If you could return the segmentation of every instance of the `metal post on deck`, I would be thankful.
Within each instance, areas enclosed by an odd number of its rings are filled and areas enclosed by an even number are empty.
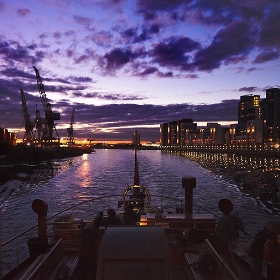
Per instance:
[[[30,259],[35,260],[37,256],[38,256],[46,251],[48,243],[47,234],[47,216],[48,204],[44,201],[39,199],[35,199],[32,203],[32,210],[36,213],[38,214],[38,237],[34,237],[29,239],[27,242],[29,249]]]
[[[2,253],[2,215],[1,211],[2,211],[0,207],[0,278],[1,280],[3,276],[2,272],[3,268],[2,256],[3,258]]]
[[[196,188],[196,178],[194,177],[183,177],[182,180],[182,188],[186,189],[185,190],[185,214],[192,214],[193,212],[193,189]]]
[[[41,238],[47,238],[47,216],[48,204],[44,201],[39,199],[35,199],[32,203],[32,209],[34,212],[38,214],[38,237]]]

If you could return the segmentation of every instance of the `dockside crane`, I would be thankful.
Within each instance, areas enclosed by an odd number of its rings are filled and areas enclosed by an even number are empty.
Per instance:
[[[37,105],[36,103],[36,108],[35,125],[37,133],[37,137],[36,138],[36,134],[35,132],[36,143],[42,144],[39,142],[41,142],[41,138],[42,134],[43,124],[46,125],[46,119],[41,117],[39,109],[38,110]]]
[[[72,112],[70,127],[68,128],[67,129],[68,134],[67,143],[69,145],[73,145],[75,144],[74,135],[74,131],[73,127],[74,121],[74,115],[75,109],[73,109]]]
[[[24,91],[21,89],[20,88],[21,94],[21,100],[22,104],[23,114],[25,125],[25,133],[23,137],[23,143],[29,144],[29,145],[33,143],[34,139],[34,136],[33,129],[35,125],[34,122],[31,122],[30,115],[29,115],[27,106]]]
[[[55,127],[55,120],[60,120],[60,115],[61,114],[52,112],[51,104],[47,101],[47,99],[44,86],[41,78],[39,72],[36,67],[33,66],[34,71],[35,71],[38,89],[40,96],[45,115],[45,124],[43,128],[42,126],[42,135],[40,141],[41,141],[41,145],[46,145],[59,144],[60,139],[59,138],[58,134]],[[53,137],[53,130],[55,130],[56,134],[56,138]],[[37,115],[37,109],[36,111],[36,117]]]

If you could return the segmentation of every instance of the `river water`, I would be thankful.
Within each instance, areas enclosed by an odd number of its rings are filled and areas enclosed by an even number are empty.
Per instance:
[[[116,194],[121,195],[128,186],[133,184],[134,164],[134,150],[101,149],[94,153],[73,158],[47,162],[35,166],[25,166],[24,170],[29,170],[25,180],[11,180],[0,186],[1,196],[0,200],[2,220],[2,242],[37,223],[37,215],[31,210],[31,204],[33,200],[38,198],[48,202],[48,215],[52,215],[65,208],[94,197]],[[181,199],[185,198],[181,182],[183,176],[196,176],[196,187],[194,191],[194,204],[198,204],[220,215],[217,205],[220,198],[228,198],[232,200],[236,209],[240,212],[241,217],[244,221],[246,230],[254,234],[263,227],[268,220],[280,220],[279,209],[275,208],[273,213],[263,204],[249,195],[240,191],[236,184],[228,177],[207,168],[192,159],[190,155],[187,157],[155,150],[156,151],[138,150],[138,156],[140,179],[140,184],[148,188],[152,195],[172,196]],[[92,218],[100,209],[105,211],[110,207],[118,209],[116,200],[109,199],[101,204],[97,202],[85,208],[82,212],[86,212],[87,217],[79,217],[85,219]]]

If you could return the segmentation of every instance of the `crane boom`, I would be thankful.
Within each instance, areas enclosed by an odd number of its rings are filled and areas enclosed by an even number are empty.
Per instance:
[[[52,108],[49,106],[48,108],[47,104],[48,104],[44,87],[43,83],[38,70],[34,65],[33,67],[34,71],[35,71],[37,83],[39,93],[40,93],[41,102],[45,113]]]
[[[45,115],[45,126],[42,131],[42,136],[40,140],[40,141],[45,143],[48,144],[52,143],[54,139],[53,136],[53,129],[55,129],[57,136],[55,139],[59,142],[59,138],[56,130],[54,120],[60,120],[60,114],[58,113],[53,113],[52,110],[51,105],[47,100],[47,99],[44,86],[40,75],[38,69],[34,66],[33,66],[36,76],[37,85]]]
[[[20,88],[21,94],[21,98],[22,104],[23,114],[25,125],[25,133],[23,138],[23,142],[30,143],[32,143],[34,139],[33,129],[34,127],[34,123],[31,122],[30,115],[29,115],[27,106],[24,91],[21,89]]]

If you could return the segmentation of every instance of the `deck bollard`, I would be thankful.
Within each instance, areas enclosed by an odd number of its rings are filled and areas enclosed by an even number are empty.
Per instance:
[[[183,177],[182,180],[182,188],[186,189],[185,190],[185,214],[192,214],[193,212],[193,188],[196,188],[196,178],[194,177]]]

